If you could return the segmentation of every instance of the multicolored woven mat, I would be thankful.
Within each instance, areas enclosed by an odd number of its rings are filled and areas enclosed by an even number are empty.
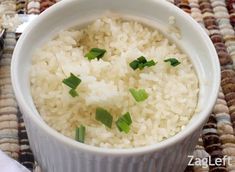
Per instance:
[[[235,63],[235,0],[168,0],[169,2],[174,4],[190,15],[205,29],[212,41],[218,54],[221,66],[221,82],[222,80],[221,87],[216,104],[210,117],[207,123],[204,127],[197,145],[194,152],[194,162],[200,159],[211,157],[211,164],[215,164],[216,158],[222,158],[224,157],[231,158],[232,161],[221,166],[212,165],[208,164],[203,166],[188,166],[185,171],[190,172],[230,172],[235,171],[235,113],[235,72],[233,63]],[[0,148],[11,157],[17,160],[26,167],[31,170],[34,170],[36,166],[33,155],[30,149],[23,120],[18,108],[12,89],[10,78],[10,64],[13,51],[17,40],[19,36],[12,32],[6,31],[2,41],[0,38],[0,53],[1,57],[0,64]],[[0,0],[0,4],[6,5],[7,9],[6,13],[10,15],[17,13],[22,14],[38,14],[57,2],[54,0],[31,0],[27,1],[21,0]],[[2,52],[3,43],[4,39],[4,47]]]

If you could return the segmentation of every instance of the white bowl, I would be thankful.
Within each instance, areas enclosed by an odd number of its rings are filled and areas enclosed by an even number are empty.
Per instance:
[[[191,154],[197,142],[201,129],[209,116],[216,99],[218,93],[220,82],[220,68],[218,58],[213,45],[209,38],[202,28],[188,15],[173,5],[165,1],[147,0],[66,0],[55,5],[37,18],[27,29],[20,38],[15,49],[12,61],[12,79],[14,91],[25,121],[31,147],[36,158],[44,172],[134,172],[170,172],[173,168],[175,172],[182,172],[186,166],[189,159],[187,156]],[[62,135],[51,128],[43,121],[35,107],[31,97],[29,79],[29,69],[31,64],[32,52],[45,41],[49,39],[59,31],[73,25],[78,24],[82,25],[93,19],[102,15],[108,10],[117,13],[147,19],[153,23],[157,23],[160,30],[178,43],[190,56],[198,75],[200,82],[199,104],[200,112],[195,115],[189,123],[188,126],[175,136],[154,145],[139,148],[125,149],[108,149],[95,147],[79,143]],[[176,20],[176,25],[180,29],[182,37],[179,41],[174,35],[166,33],[169,16],[174,16]]]

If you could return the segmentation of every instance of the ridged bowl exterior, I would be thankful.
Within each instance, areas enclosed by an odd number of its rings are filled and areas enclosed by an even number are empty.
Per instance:
[[[44,172],[183,172],[189,160],[188,155],[191,154],[196,144],[202,127],[206,121],[210,114],[218,93],[220,82],[220,69],[217,54],[208,36],[198,24],[188,15],[173,5],[165,1],[149,0],[67,0],[58,3],[40,15],[37,20],[33,21],[20,38],[16,46],[13,56],[11,68],[12,82],[18,104],[23,114],[30,143],[32,149],[36,159]],[[116,13],[129,15],[143,18],[159,24],[159,29],[177,43],[185,52],[189,54],[192,62],[197,72],[200,81],[199,106],[200,112],[196,114],[185,128],[175,136],[157,144],[143,148],[139,148],[128,150],[120,150],[97,148],[75,142],[74,140],[67,138],[50,128],[41,118],[33,102],[30,91],[29,70],[31,63],[31,55],[33,51],[60,30],[75,24],[83,24],[96,18],[104,14],[108,10],[115,11]],[[176,20],[176,25],[179,29],[181,33],[181,39],[178,39],[167,32],[168,20],[170,16],[174,16]]]
[[[34,126],[32,121],[25,114],[24,118],[28,133],[31,147],[35,155],[37,160],[41,166],[44,172],[173,172],[183,172],[189,160],[188,155],[191,155],[196,144],[201,130],[199,129],[194,132],[194,133],[183,140],[171,146],[156,152],[149,153],[136,156],[131,155],[128,157],[117,156],[117,157],[102,156],[94,154],[90,154],[77,149],[74,149],[65,145],[62,143],[58,142],[38,128]]]

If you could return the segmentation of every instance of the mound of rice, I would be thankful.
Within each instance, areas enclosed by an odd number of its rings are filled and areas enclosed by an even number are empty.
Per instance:
[[[176,134],[184,128],[194,114],[197,106],[199,86],[197,77],[193,67],[187,56],[157,30],[135,21],[127,21],[120,18],[101,18],[82,29],[74,28],[61,32],[37,51],[33,56],[31,71],[30,75],[32,96],[36,106],[40,114],[47,124],[59,132],[74,139],[76,126],[84,125],[86,129],[85,143],[99,147],[118,148],[127,148],[140,147],[157,143]],[[114,123],[111,129],[107,128],[95,119],[95,111],[98,106],[108,110],[114,118],[115,122],[123,113],[130,112],[133,121],[130,132],[127,134],[118,130]],[[71,97],[68,86],[63,84],[62,80],[70,76],[70,73],[77,74],[82,81],[77,90],[79,97]],[[149,60],[153,60],[158,62],[156,65],[142,70],[134,70],[130,68],[129,63],[141,56],[145,56]],[[90,61],[83,56],[93,47],[108,50],[103,59]],[[149,96],[144,102],[137,103],[129,92],[129,88],[141,88],[145,89]],[[164,59],[171,57],[176,58],[182,63],[176,67],[172,67],[169,63],[164,63]]]

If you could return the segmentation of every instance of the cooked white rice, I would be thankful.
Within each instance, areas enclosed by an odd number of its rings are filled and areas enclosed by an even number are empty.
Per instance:
[[[118,148],[126,148],[139,147],[154,144],[175,135],[185,127],[195,112],[197,104],[199,87],[197,77],[193,67],[187,56],[157,30],[135,21],[126,21],[122,19],[110,18],[97,19],[97,20],[83,29],[74,28],[61,32],[52,40],[48,42],[34,54],[32,63],[31,74],[31,89],[33,98],[37,108],[45,122],[50,126],[59,132],[69,137],[74,138],[76,126],[84,125],[86,129],[85,143],[99,147]],[[106,109],[111,113],[114,118],[114,122],[124,113],[130,112],[133,121],[130,132],[127,134],[118,130],[114,123],[111,130],[107,128],[102,124],[95,120],[95,110],[98,106]],[[70,96],[68,87],[62,83],[62,80],[69,77],[70,73],[77,74],[82,81],[77,90],[80,96],[74,98]],[[149,60],[154,60],[158,62],[155,66],[134,71],[128,64],[140,56],[144,56]],[[105,49],[108,51],[102,59],[89,61],[84,55],[93,47]],[[137,103],[128,90],[130,88],[141,88],[145,89],[149,96],[144,102]],[[163,60],[170,57],[176,58],[182,63],[176,67],[172,67],[169,63],[165,63]]]

